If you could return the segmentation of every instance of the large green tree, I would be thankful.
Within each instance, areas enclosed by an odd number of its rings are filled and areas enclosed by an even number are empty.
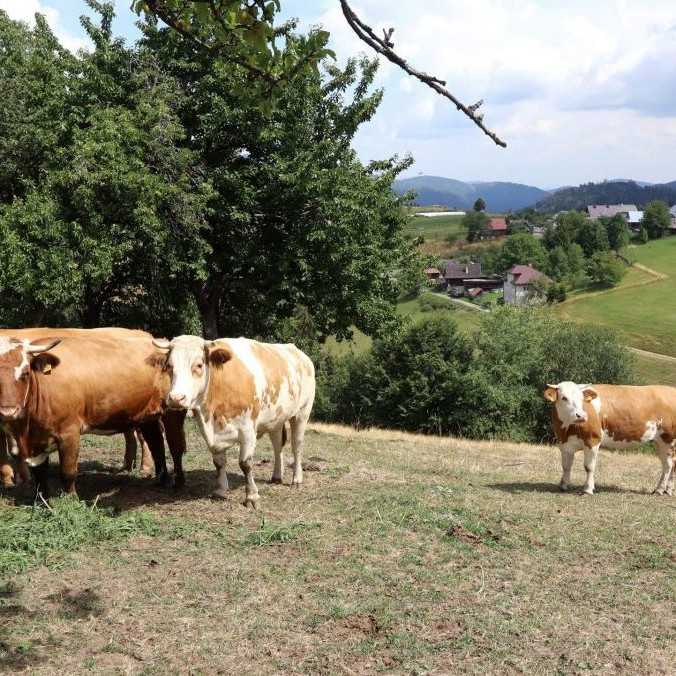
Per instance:
[[[394,303],[416,266],[416,254],[401,233],[404,219],[400,198],[391,193],[391,181],[410,161],[387,160],[364,166],[349,145],[358,127],[374,114],[382,93],[369,91],[375,72],[374,63],[350,61],[345,68],[307,69],[281,85],[271,114],[257,105],[259,94],[246,88],[249,72],[240,65],[222,62],[176,33],[147,22],[141,44],[129,48],[111,35],[112,6],[90,2],[102,15],[98,24],[83,20],[95,49],[75,57],[63,51],[42,21],[34,31],[3,18],[2,38],[8,45],[1,64],[3,81],[16,90],[31,84],[31,96],[10,110],[15,121],[28,109],[47,129],[36,169],[18,160],[0,175],[4,193],[0,211],[0,230],[6,243],[0,255],[1,309],[4,323],[134,324],[165,334],[201,330],[207,335],[275,335],[280,323],[303,305],[311,314],[318,336],[347,336],[353,324],[375,336],[395,323]],[[15,123],[5,144],[30,156],[30,137]],[[53,81],[49,89],[30,76],[36,51]],[[48,132],[58,110],[58,122],[51,137]],[[288,35],[289,49],[297,38]]]
[[[646,230],[650,239],[657,239],[663,237],[670,225],[671,219],[668,206],[664,201],[656,200],[649,203],[644,210],[642,225]]]

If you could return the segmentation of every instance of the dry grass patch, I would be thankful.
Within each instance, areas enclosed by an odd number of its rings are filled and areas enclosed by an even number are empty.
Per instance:
[[[261,495],[261,512],[246,511],[240,504],[245,493],[232,456],[231,495],[224,503],[209,500],[214,471],[200,440],[193,431],[187,461],[188,489],[182,495],[155,489],[150,481],[110,473],[122,461],[121,443],[87,447],[80,494],[123,516],[143,513],[158,529],[80,548],[60,571],[44,564],[12,577],[0,596],[0,672],[147,674],[192,673],[404,673],[673,673],[676,581],[674,500],[649,495],[658,474],[658,461],[651,456],[602,453],[596,497],[559,493],[555,486],[560,474],[558,450],[548,447],[427,437],[378,430],[356,431],[338,426],[314,425],[306,438],[306,485],[302,490],[271,484],[270,448],[262,443],[255,472]],[[15,509],[10,496],[0,508],[0,518]],[[573,480],[583,484],[580,460]]]

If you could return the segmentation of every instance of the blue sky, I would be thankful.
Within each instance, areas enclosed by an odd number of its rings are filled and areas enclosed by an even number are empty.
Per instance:
[[[394,41],[398,50],[413,64],[448,81],[450,90],[467,104],[483,98],[486,123],[508,142],[508,149],[500,149],[452,108],[449,103],[387,62],[382,65],[376,82],[385,88],[384,102],[374,119],[360,131],[354,145],[364,161],[409,152],[417,161],[409,174],[436,174],[464,180],[511,180],[546,187],[621,177],[652,181],[676,180],[676,25],[676,4],[671,0],[595,0],[422,0],[416,3],[394,3],[390,0],[354,0],[353,7],[375,28],[395,26]],[[332,45],[341,60],[369,49],[355,38],[341,15],[338,0],[282,0],[285,16],[299,16],[302,28],[320,23],[332,32]],[[29,20],[35,10],[43,11],[65,45],[72,49],[87,45],[77,17],[88,9],[82,0],[0,0],[0,7],[16,18]],[[115,31],[133,40],[136,34],[129,0],[118,0]]]

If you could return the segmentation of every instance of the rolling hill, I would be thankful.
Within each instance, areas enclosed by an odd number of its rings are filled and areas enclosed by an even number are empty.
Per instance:
[[[532,205],[548,196],[549,192],[536,187],[511,182],[466,182],[435,176],[419,176],[395,181],[393,185],[394,191],[401,194],[412,190],[416,192],[415,203],[422,206],[433,205],[442,205],[451,208],[470,209],[479,197],[483,198],[489,212],[502,212],[518,210]]]
[[[676,203],[676,182],[651,185],[641,185],[634,181],[605,181],[600,183],[589,183],[574,187],[562,188],[540,199],[535,206],[540,211],[547,213],[555,213],[559,211],[575,209],[580,210],[591,204],[613,204],[617,203],[634,204],[640,208],[652,200],[664,200],[670,205]]]

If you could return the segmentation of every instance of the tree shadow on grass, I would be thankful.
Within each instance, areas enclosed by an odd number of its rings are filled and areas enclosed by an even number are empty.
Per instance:
[[[112,507],[117,513],[145,506],[163,505],[209,499],[215,486],[215,470],[191,469],[185,471],[186,486],[182,489],[177,489],[172,486],[159,486],[154,477],[145,478],[119,471],[98,461],[85,461],[80,464],[76,485],[79,498],[87,502],[95,502],[100,507]],[[35,497],[33,482],[13,488],[0,490],[0,494],[14,500],[14,505],[32,505]],[[58,464],[54,462],[50,467],[49,483],[50,497],[60,496],[62,491]],[[234,492],[246,483],[241,473],[232,472],[227,474],[230,488]],[[257,476],[258,483],[264,482]]]
[[[561,491],[558,484],[542,482],[508,482],[502,483],[487,484],[486,488],[492,488],[506,492],[515,494],[522,493],[547,493],[563,495],[569,494],[573,495],[582,493],[582,485],[578,486],[571,486],[568,491]],[[596,485],[595,493],[605,493],[628,494],[646,495],[650,492],[613,485],[601,485]]]

